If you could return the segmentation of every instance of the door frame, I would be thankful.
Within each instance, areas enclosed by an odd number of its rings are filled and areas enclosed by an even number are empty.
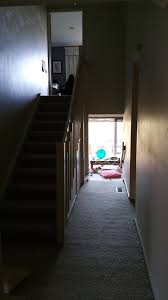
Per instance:
[[[134,201],[135,201],[136,197],[136,166],[137,146],[137,132],[138,112],[138,105],[139,91],[140,71],[140,60],[138,59],[133,62],[132,69],[132,95],[131,114],[131,143],[130,152],[131,150],[130,157],[130,185],[129,198]]]
[[[82,12],[82,44],[83,45],[79,46],[79,52],[82,47],[82,55],[84,55],[84,30],[84,9],[83,9],[79,7],[78,8],[74,6],[73,8],[65,8],[61,9],[57,8],[51,8],[47,10],[47,33],[48,51],[48,75],[49,73],[48,80],[48,87],[49,85],[48,91],[49,95],[52,95],[52,67],[51,50],[51,13],[68,12],[78,12],[78,11]],[[79,54],[80,55],[81,51]]]

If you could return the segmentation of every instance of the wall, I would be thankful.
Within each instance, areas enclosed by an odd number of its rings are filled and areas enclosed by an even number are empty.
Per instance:
[[[168,151],[168,123],[167,119],[168,113],[168,88],[167,81],[168,59],[167,55],[168,51],[168,39],[167,35],[168,29],[168,8],[164,9],[154,5],[141,7],[129,6],[128,16],[129,28],[128,40],[131,57],[136,46],[137,40],[143,43],[143,55],[141,63],[141,71],[138,113],[137,157],[137,189],[136,204],[137,222],[145,254],[154,294],[156,300],[167,300],[168,288],[167,282],[168,274],[168,261],[167,257],[168,249],[168,237],[166,231],[168,224],[167,212],[168,210],[167,191],[168,163],[167,155]],[[129,100],[126,108],[127,116],[127,120],[130,120],[129,105]],[[130,122],[128,122],[127,130],[129,131]]]
[[[52,73],[52,80],[54,80],[54,79],[58,81],[58,82],[61,87],[65,87],[66,83],[66,77],[65,60],[65,51],[64,47],[52,47],[51,50],[51,55],[52,61],[55,60],[61,60],[62,62],[62,72],[63,73],[59,74]]]
[[[127,13],[127,20],[128,20],[126,28],[127,33],[126,36],[127,41],[126,46],[126,59],[125,63],[126,73],[125,96],[124,122],[124,143],[126,147],[125,157],[124,161],[123,170],[123,176],[126,186],[129,198],[135,200],[136,195],[135,194],[136,176],[135,172],[136,162],[136,156],[134,150],[136,146],[136,138],[132,135],[136,132],[137,120],[134,116],[134,112],[133,110],[134,104],[132,100],[136,101],[135,97],[134,97],[133,92],[133,86],[135,78],[135,63],[137,64],[138,59],[140,56],[137,50],[138,45],[143,41],[143,31],[144,33],[142,19],[143,11],[144,7],[142,5],[138,5],[137,8],[131,10],[129,6]]]
[[[98,114],[101,113],[123,113],[124,109],[124,55],[125,51],[124,18],[124,5],[116,5],[98,5],[86,7],[84,11],[84,54],[87,71],[87,82],[83,83],[87,91],[85,100],[87,104],[87,109],[88,113]]]
[[[42,60],[44,60],[48,66],[47,47],[47,29],[46,24],[47,20],[46,11],[44,8],[34,6],[36,7],[6,7],[0,8],[0,93],[0,138],[1,142],[0,153],[0,184],[7,173],[7,169],[16,149],[17,144],[23,132],[25,124],[29,114],[34,100],[38,93],[41,93],[45,95],[48,93],[48,74],[43,72],[42,71]]]

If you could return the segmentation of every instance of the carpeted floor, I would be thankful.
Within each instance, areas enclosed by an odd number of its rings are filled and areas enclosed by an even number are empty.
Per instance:
[[[20,299],[35,300],[63,300],[61,299],[71,300],[153,300],[153,297],[141,248],[134,220],[135,211],[133,206],[128,201],[124,187],[124,193],[116,193],[116,186],[123,186],[122,179],[109,182],[101,182],[91,181],[85,184],[82,188],[73,210],[66,230],[65,245],[57,257],[53,258],[48,266],[43,268],[20,285],[16,290],[13,296]]]

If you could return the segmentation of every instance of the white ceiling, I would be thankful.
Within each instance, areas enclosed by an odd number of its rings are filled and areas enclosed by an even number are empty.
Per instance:
[[[51,40],[52,46],[77,46],[82,45],[82,12],[78,11],[74,12],[63,12],[51,13]]]

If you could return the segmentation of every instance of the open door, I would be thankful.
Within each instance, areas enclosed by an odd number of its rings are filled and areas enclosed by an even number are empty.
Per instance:
[[[78,10],[66,11],[53,11],[48,13],[48,42],[49,64],[49,91],[50,95],[59,95],[66,94],[67,84],[69,77],[75,77],[77,69],[79,58],[83,44],[83,12]]]

